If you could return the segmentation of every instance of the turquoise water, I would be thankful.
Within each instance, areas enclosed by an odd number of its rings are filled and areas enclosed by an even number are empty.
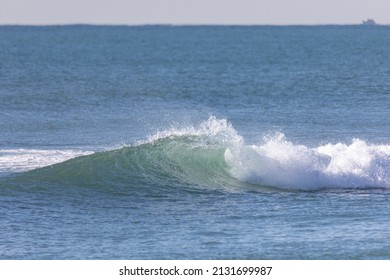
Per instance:
[[[386,26],[280,26],[91,26],[76,25],[72,26],[0,26],[0,227],[2,231],[0,259],[390,259],[390,254],[390,48],[390,28]]]

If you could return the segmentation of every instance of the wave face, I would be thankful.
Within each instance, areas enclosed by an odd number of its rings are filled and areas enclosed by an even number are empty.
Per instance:
[[[231,176],[229,167],[225,159],[225,152],[227,148],[241,141],[241,138],[226,120],[220,120],[212,117],[198,127],[188,127],[181,129],[175,129],[159,132],[145,140],[139,142],[133,146],[125,146],[116,150],[106,151],[78,157],[56,164],[19,174],[12,177],[12,184],[18,183],[24,185],[34,182],[40,186],[49,185],[87,187],[113,189],[117,191],[130,190],[165,191],[171,191],[176,188],[189,188],[193,190],[201,188],[214,189],[224,189],[228,190],[241,188],[243,183]]]
[[[267,136],[257,145],[248,145],[227,120],[211,117],[197,127],[175,128],[160,132],[132,146],[126,146],[119,149],[81,156],[64,162],[26,172],[7,179],[9,184],[32,182],[42,185],[63,185],[125,189],[146,189],[170,191],[175,188],[189,188],[193,190],[198,188],[231,190],[250,189],[267,189],[272,188],[288,190],[310,190],[344,188],[390,188],[390,145],[372,145],[356,138],[350,144],[336,143],[312,148],[302,145],[296,145],[288,141],[282,133]]]

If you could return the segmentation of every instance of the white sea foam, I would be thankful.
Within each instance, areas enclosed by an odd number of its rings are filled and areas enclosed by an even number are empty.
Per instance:
[[[301,145],[295,145],[287,140],[283,134],[278,134],[273,136],[267,136],[261,145],[244,146],[227,149],[225,153],[226,160],[231,167],[231,172],[233,176],[242,181],[259,184],[263,184],[282,188],[293,189],[345,188],[358,188],[373,187],[390,188],[390,145],[371,145],[357,138],[350,144],[337,143],[311,148]]]
[[[29,149],[4,149],[0,151],[0,173],[6,173],[21,172],[30,170],[62,162],[75,157],[91,154],[91,151],[67,150],[51,150]]]

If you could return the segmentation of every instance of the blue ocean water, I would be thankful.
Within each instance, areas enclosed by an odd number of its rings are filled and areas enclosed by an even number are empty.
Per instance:
[[[70,26],[0,26],[0,259],[390,259],[390,26],[94,26],[74,25]]]

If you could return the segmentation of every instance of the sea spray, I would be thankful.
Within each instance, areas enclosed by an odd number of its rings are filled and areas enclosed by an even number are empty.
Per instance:
[[[180,126],[172,127],[166,130],[160,131],[148,137],[147,141],[143,140],[138,142],[138,144],[151,143],[157,140],[173,137],[178,137],[182,136],[187,137],[192,137],[196,136],[199,139],[203,138],[209,141],[211,140],[215,142],[222,143],[230,143],[243,144],[243,137],[239,135],[230,122],[225,119],[219,119],[214,116],[209,116],[209,118],[198,126],[186,126],[182,127]]]

